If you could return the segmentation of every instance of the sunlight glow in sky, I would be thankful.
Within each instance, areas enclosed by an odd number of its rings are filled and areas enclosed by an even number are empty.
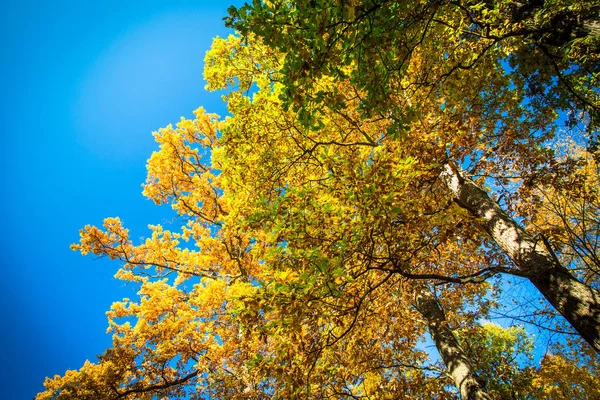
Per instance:
[[[4,270],[0,299],[4,311],[0,351],[2,388],[0,397],[8,399],[31,399],[42,387],[44,377],[79,368],[87,358],[92,361],[110,344],[105,313],[113,301],[132,295],[134,289],[113,278],[119,263],[82,257],[69,249],[69,245],[78,240],[78,230],[87,224],[100,225],[105,217],[120,216],[135,238],[147,235],[147,223],[163,223],[171,214],[168,207],[158,207],[141,195],[141,185],[145,179],[145,163],[156,147],[151,132],[191,114],[199,105],[222,115],[226,112],[219,95],[205,92],[202,76],[204,54],[214,36],[228,36],[222,20],[231,1],[208,1],[81,2],[4,1],[0,7],[4,22],[1,26],[0,77],[2,86],[1,132],[3,144],[0,165],[3,171],[1,189],[2,212],[0,265]]]

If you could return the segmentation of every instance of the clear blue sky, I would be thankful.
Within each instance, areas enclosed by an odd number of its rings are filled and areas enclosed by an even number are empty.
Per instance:
[[[221,20],[232,0],[195,1],[55,2],[4,0],[0,7],[3,22],[0,26],[1,138],[1,255],[0,304],[3,310],[0,334],[0,397],[7,399],[31,399],[42,387],[44,377],[80,367],[86,359],[94,360],[110,343],[105,312],[113,301],[131,295],[134,289],[113,278],[119,263],[82,257],[68,248],[78,240],[78,230],[87,224],[101,224],[104,217],[119,215],[135,237],[147,235],[147,223],[161,223],[169,214],[169,208],[159,208],[141,195],[141,184],[145,178],[145,163],[155,146],[151,132],[185,116],[200,105],[213,112],[225,113],[219,95],[205,93],[202,75],[204,54],[214,36],[228,34]]]

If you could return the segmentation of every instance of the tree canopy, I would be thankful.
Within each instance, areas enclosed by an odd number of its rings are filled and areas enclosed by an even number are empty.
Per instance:
[[[170,204],[177,217],[172,226],[150,225],[151,237],[136,244],[118,218],[106,218],[103,228],[85,226],[75,250],[121,261],[116,277],[139,286],[138,297],[113,303],[108,317],[114,343],[96,363],[86,362],[80,370],[47,379],[38,399],[201,398],[370,398],[411,399],[570,398],[571,394],[596,395],[600,344],[600,302],[598,274],[598,151],[596,144],[598,113],[599,5],[595,2],[545,1],[517,2],[405,1],[317,1],[258,1],[230,11],[229,23],[239,34],[216,39],[206,57],[205,77],[208,90],[223,90],[229,116],[222,118],[199,108],[194,117],[158,130],[154,135],[160,148],[149,157],[143,194],[158,204]],[[529,283],[548,301],[538,311],[551,317],[552,327],[534,315],[527,322],[570,333],[537,366],[531,362],[533,342],[524,329],[483,323],[506,305],[499,300],[510,294],[503,274]],[[567,367],[569,372],[559,376],[553,371]],[[517,295],[514,303],[527,306]],[[425,343],[436,346],[439,357]]]

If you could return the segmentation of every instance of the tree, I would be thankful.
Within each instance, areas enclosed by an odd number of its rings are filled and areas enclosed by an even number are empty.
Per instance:
[[[539,368],[533,373],[532,390],[533,397],[557,400],[578,399],[585,399],[598,397],[600,393],[598,389],[598,363],[594,361],[594,355],[591,359],[586,359],[587,363],[582,365],[581,361],[581,353],[578,355],[568,354],[567,358],[561,355],[551,354],[545,355]]]
[[[170,203],[185,222],[178,233],[151,225],[152,236],[136,246],[118,219],[107,219],[103,230],[88,225],[81,233],[81,242],[73,249],[120,260],[125,264],[116,276],[140,285],[140,299],[115,303],[109,315],[115,343],[96,364],[86,363],[82,369],[46,381],[47,391],[38,398],[143,398],[184,396],[186,388],[218,398],[248,398],[370,395],[385,398],[411,398],[434,395],[444,399],[450,396],[427,364],[418,343],[427,325],[412,306],[414,289],[409,281],[394,272],[402,248],[391,258],[389,246],[404,234],[424,236],[424,232],[397,229],[390,218],[397,219],[400,211],[386,217],[371,209],[381,190],[375,184],[364,186],[377,173],[368,169],[373,147],[363,153],[350,146],[334,160],[342,173],[321,189],[310,184],[291,186],[281,198],[263,198],[264,191],[252,191],[253,185],[265,185],[275,177],[303,183],[330,171],[292,164],[288,170],[267,169],[264,164],[289,161],[290,153],[299,149],[280,140],[277,147],[263,151],[255,141],[271,144],[277,135],[264,142],[266,126],[282,138],[295,128],[292,120],[285,130],[282,125],[291,114],[282,111],[277,95],[264,80],[266,88],[250,103],[238,92],[230,93],[229,106],[233,116],[223,122],[199,109],[194,120],[182,120],[175,129],[172,125],[155,133],[161,149],[150,157],[144,193],[158,203]],[[467,297],[475,308],[486,286],[445,291],[444,306],[455,309],[454,319],[471,319],[475,316],[459,312]],[[223,71],[230,71],[232,60],[213,53],[228,52],[240,42],[235,38],[216,41],[211,58],[227,62],[227,68],[209,68],[214,83]],[[448,253],[458,249],[438,244],[435,255],[423,245],[421,261],[433,260],[441,268],[455,268]],[[381,177],[399,182],[411,174],[411,163],[402,160],[394,174]],[[326,130],[336,136],[344,117],[332,115]],[[337,184],[356,188],[356,193],[335,199]],[[235,49],[237,60],[252,61],[261,55],[257,47],[253,58],[244,53],[245,48]],[[238,142],[237,126],[241,123],[248,128],[246,142]],[[484,258],[476,243],[463,247]],[[363,230],[374,223],[372,237],[363,235]],[[330,151],[325,146],[314,156],[321,157]],[[385,243],[385,233],[393,235],[391,243]],[[353,171],[359,161],[365,171]],[[183,243],[189,240],[195,245],[195,251]],[[394,202],[393,196],[386,200],[386,206]]]
[[[120,260],[123,264],[116,277],[139,285],[139,298],[114,303],[109,315],[114,344],[97,362],[46,381],[46,391],[37,398],[175,398],[193,394],[210,398],[454,398],[456,392],[447,387],[450,375],[465,398],[488,398],[477,376],[477,362],[457,340],[459,328],[473,326],[494,304],[490,297],[496,289],[488,280],[501,271],[523,276],[523,271],[506,265],[506,253],[488,237],[484,225],[456,202],[439,175],[446,169],[450,180],[463,175],[449,159],[459,160],[463,169],[473,148],[479,149],[480,171],[499,172],[513,161],[528,177],[526,165],[543,166],[556,158],[542,147],[545,136],[517,136],[517,127],[533,127],[550,116],[536,114],[527,120],[507,121],[499,131],[493,129],[502,113],[518,112],[521,99],[501,90],[495,99],[488,95],[474,110],[465,101],[450,109],[440,106],[440,98],[417,91],[385,100],[402,107],[402,122],[395,113],[366,112],[365,91],[349,80],[325,75],[313,79],[311,93],[320,97],[325,107],[288,108],[280,52],[252,35],[216,40],[207,56],[206,78],[212,90],[231,88],[225,96],[230,116],[222,120],[198,108],[192,121],[184,119],[155,133],[160,149],[150,157],[144,194],[159,204],[170,204],[180,219],[172,231],[154,224],[150,238],[135,245],[118,218],[107,218],[103,229],[87,226],[74,250]],[[429,362],[420,344],[428,329],[446,365]],[[482,142],[488,140],[504,150],[532,145],[530,152],[518,151],[514,157],[499,161]],[[476,99],[479,89],[464,87],[463,94]],[[498,89],[503,87],[502,73],[493,70]],[[489,137],[472,136],[473,126]],[[427,60],[423,58],[411,70],[414,74]],[[474,83],[489,79],[475,74]],[[506,101],[507,108],[495,110]]]
[[[465,352],[473,361],[473,369],[482,376],[488,378],[488,390],[493,397],[503,399],[585,399],[598,397],[597,371],[598,367],[597,359],[588,347],[583,349],[576,345],[566,349],[560,344],[553,347],[550,352],[546,353],[537,366],[533,362],[533,340],[521,326],[503,328],[496,324],[486,323],[480,325],[476,324],[460,331],[461,346],[465,348]]]
[[[474,368],[471,361],[458,342],[452,331],[448,328],[446,319],[443,310],[436,301],[434,296],[429,290],[425,289],[416,294],[415,303],[416,307],[427,322],[429,327],[429,331],[444,362],[447,367],[462,398],[467,399],[492,399],[487,393],[483,385],[478,379]],[[496,378],[490,378],[489,383],[493,382]]]
[[[225,154],[227,140],[236,138],[224,135],[228,127],[240,123],[253,124],[250,110],[238,109],[234,115],[244,116],[224,124],[198,110],[195,121],[182,121],[177,128],[167,127],[156,134],[162,149],[149,160],[149,178],[144,192],[156,201],[170,203],[189,221],[180,233],[172,233],[159,226],[152,227],[153,236],[135,247],[118,219],[106,219],[104,232],[91,226],[82,231],[82,242],[74,248],[126,262],[118,277],[140,283],[140,302],[126,301],[114,304],[110,317],[115,336],[114,349],[104,354],[98,364],[87,364],[79,371],[47,381],[48,392],[44,396],[103,398],[184,395],[181,386],[196,384],[215,397],[310,397],[310,392],[349,396],[362,393],[379,397],[412,398],[436,392],[444,399],[444,389],[424,372],[424,353],[415,347],[426,326],[410,306],[413,300],[404,278],[373,265],[374,257],[361,253],[358,246],[369,245],[371,255],[381,243],[371,243],[362,235],[352,235],[380,217],[362,207],[378,195],[365,192],[362,200],[340,199],[344,210],[361,208],[332,222],[340,213],[329,191],[312,191],[309,186],[299,187],[287,197],[288,232],[272,231],[265,221],[274,212],[243,185],[260,183],[254,180],[261,169],[239,171],[240,159]],[[356,236],[343,249],[326,237],[309,238],[325,222],[333,228],[322,234]],[[222,169],[219,175],[200,162],[202,151],[189,146],[210,146],[214,168]],[[263,119],[273,111],[265,98],[257,98],[252,111],[262,110]],[[462,295],[473,291],[457,291],[450,294],[445,301],[463,303]],[[192,251],[179,246],[178,240],[193,240],[200,250]],[[254,157],[242,146],[231,146],[239,157]],[[188,293],[181,287],[195,278],[202,278]],[[117,323],[117,317],[135,318],[135,326]],[[170,273],[178,273],[173,285],[159,278]],[[316,219],[302,218],[310,206]],[[276,93],[268,92],[261,94],[276,102]],[[236,173],[245,173],[247,179],[236,181]],[[301,180],[308,171],[301,170],[294,177]],[[217,143],[217,125],[224,131]],[[368,177],[356,176],[360,183]],[[281,247],[282,236],[288,243]]]
[[[473,369],[488,382],[488,389],[493,398],[506,399],[527,399],[536,398],[532,394],[533,378],[537,370],[533,365],[533,340],[527,333],[523,327],[517,326],[505,328],[493,323],[482,323],[467,327],[459,332],[460,342],[466,354],[473,362]]]
[[[433,94],[443,86],[465,90],[465,85],[457,84],[466,76],[477,75],[477,70],[486,69],[490,79],[498,69],[508,74],[515,91],[523,91],[539,113],[558,108],[584,109],[597,121],[599,98],[594,89],[598,84],[598,60],[600,52],[600,10],[598,1],[579,2],[568,0],[551,1],[535,0],[520,2],[507,1],[491,2],[432,0],[396,1],[383,0],[349,1],[277,0],[264,2],[256,1],[239,8],[231,7],[227,23],[247,37],[251,32],[283,53],[282,71],[286,103],[301,106],[322,100],[312,90],[315,77],[328,76],[342,80],[349,78],[356,87],[365,91],[363,100],[366,112],[389,112],[389,102],[399,91],[412,93],[422,90]],[[510,68],[499,68],[498,60],[510,63]],[[444,98],[450,94],[451,90],[443,90]],[[395,116],[402,115],[404,110],[396,110]]]
[[[391,122],[373,142],[384,146],[395,138],[405,142],[404,147],[413,149],[411,156],[428,165],[453,194],[457,204],[479,220],[481,225],[518,268],[514,273],[526,277],[596,351],[600,351],[600,295],[596,289],[582,282],[560,261],[548,242],[536,232],[525,229],[518,223],[520,216],[510,212],[523,202],[522,192],[537,184],[545,184],[541,171],[552,170],[556,181],[562,180],[556,158],[546,143],[556,134],[557,122],[568,111],[568,126],[586,125],[589,133],[588,147],[593,151],[599,110],[598,84],[600,7],[599,2],[535,1],[524,3],[503,2],[381,1],[350,2],[256,1],[239,9],[232,7],[228,23],[247,36],[253,34],[285,55],[281,66],[284,105],[298,111],[305,127],[318,126],[322,106],[344,114],[350,97],[360,98],[360,117],[386,119]],[[488,184],[505,188],[496,192],[499,198],[506,197],[507,212],[471,179],[473,175],[484,176]],[[344,94],[338,85],[324,88],[316,83],[324,78],[352,87],[353,95]],[[460,166],[468,166],[468,174]]]

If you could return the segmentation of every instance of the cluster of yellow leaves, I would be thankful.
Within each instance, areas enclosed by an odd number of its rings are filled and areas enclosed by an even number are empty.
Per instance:
[[[154,152],[148,161],[148,175],[143,194],[158,204],[171,204],[174,210],[180,215],[196,216],[205,221],[210,223],[214,222],[220,213],[227,212],[222,210],[217,191],[218,185],[218,175],[210,166],[210,151],[217,144],[218,118],[215,114],[208,114],[201,107],[194,112],[195,120],[187,120],[182,118],[175,129],[170,125],[154,133],[155,138],[160,147],[160,151]]]
[[[580,400],[591,399],[600,397],[600,376],[597,362],[592,362],[593,366],[580,366],[575,360],[562,357],[558,355],[546,354],[541,362],[540,368],[533,374],[532,387],[532,391],[535,397],[541,399],[564,400]]]

